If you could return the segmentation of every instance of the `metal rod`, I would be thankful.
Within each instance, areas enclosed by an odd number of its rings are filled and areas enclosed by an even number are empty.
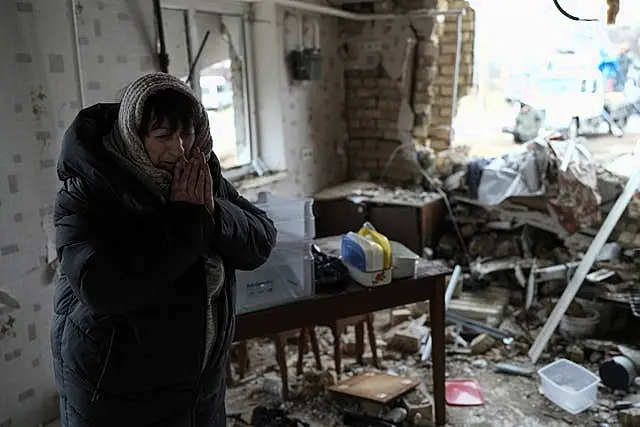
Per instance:
[[[168,73],[169,62],[169,58],[167,53],[163,22],[162,17],[162,8],[159,0],[154,0],[153,2],[154,12],[156,20],[157,33],[160,46],[160,50],[158,53],[158,57],[160,69],[163,73]]]
[[[462,19],[463,15],[456,15],[456,48],[454,62],[454,68],[453,85],[451,107],[451,113],[449,135],[449,144],[453,143],[454,135],[454,123],[456,114],[458,99],[458,92],[461,54],[462,44]]]
[[[440,11],[431,9],[425,9],[412,11],[405,14],[362,14],[354,13],[331,7],[302,2],[297,0],[273,0],[275,4],[285,7],[302,10],[315,13],[327,15],[349,20],[358,21],[393,20],[401,19],[427,17],[440,16],[462,16],[466,14],[466,9],[457,9],[444,11]]]
[[[210,34],[210,30],[207,30],[201,43],[197,52],[191,65],[186,83],[190,83],[192,80],[195,69],[203,51],[205,45],[207,41]]]
[[[72,22],[72,28],[74,47],[74,57],[77,75],[78,93],[80,105],[82,109],[85,105],[85,97],[83,73],[82,67],[81,52],[79,41],[79,34],[77,14],[77,0],[71,0],[70,3]]]
[[[456,265],[452,274],[449,282],[445,292],[445,314],[447,310],[449,305],[449,304],[461,275],[462,271],[460,265]],[[425,361],[430,359],[432,350],[432,344],[431,333],[428,338],[427,342],[422,352],[421,360]]]

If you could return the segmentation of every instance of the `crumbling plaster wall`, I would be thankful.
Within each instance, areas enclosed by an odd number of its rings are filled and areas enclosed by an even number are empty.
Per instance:
[[[339,23],[337,18],[302,13],[298,11],[279,7],[270,2],[260,2],[254,6],[254,42],[255,62],[258,66],[255,77],[256,82],[259,142],[259,153],[268,168],[277,171],[286,170],[286,177],[247,192],[250,197],[260,190],[268,191],[287,196],[309,196],[324,188],[343,182],[346,178],[346,157],[344,149],[347,138],[345,115],[344,63],[339,54],[340,50]],[[322,80],[299,82],[293,80],[287,67],[286,55],[299,46],[299,23],[302,23],[304,44],[310,47],[313,42],[314,18],[318,21],[323,64]]]
[[[3,86],[0,102],[0,270],[0,290],[12,295],[21,307],[7,314],[7,307],[0,302],[0,426],[35,426],[57,418],[57,405],[51,369],[49,336],[53,295],[52,277],[55,255],[50,215],[57,187],[55,167],[63,133],[81,107],[79,87],[82,82],[86,104],[114,99],[117,91],[138,74],[154,69],[154,60],[150,49],[153,31],[151,4],[122,0],[79,0],[77,13],[82,76],[77,71],[71,9],[68,2],[53,2],[49,0],[0,1],[0,76]]]
[[[346,125],[344,115],[345,96],[344,81],[344,63],[339,57],[340,44],[338,19],[325,16],[303,14],[299,12],[280,8],[278,15],[278,28],[282,33],[282,50],[279,56],[286,63],[285,55],[298,48],[299,38],[299,22],[302,26],[303,45],[311,47],[314,43],[314,31],[317,22],[319,33],[318,44],[322,51],[323,59],[323,72],[322,79],[318,81],[299,82],[292,80],[289,69],[285,66],[280,76],[283,113],[284,139],[287,169],[290,177],[288,181],[288,194],[309,196],[322,189],[343,182],[346,177],[346,158],[342,154],[346,139]]]
[[[418,174],[412,157],[416,157],[414,147],[431,147],[436,150],[443,150],[449,145],[448,136],[450,128],[456,29],[456,17],[450,17],[440,23],[430,18],[362,23],[344,21],[341,26],[346,62],[345,80],[347,105],[349,178],[378,177],[382,174],[391,181],[413,181]],[[471,86],[473,74],[474,14],[465,0],[410,0],[393,7],[388,2],[378,5],[376,12],[404,11],[420,9],[434,9],[441,10],[467,8],[469,12],[463,20],[463,30],[459,98],[465,95]]]

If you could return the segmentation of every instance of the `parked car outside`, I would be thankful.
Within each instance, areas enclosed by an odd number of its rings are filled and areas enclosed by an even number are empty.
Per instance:
[[[207,110],[220,110],[231,106],[233,102],[233,93],[231,84],[228,80],[221,76],[215,75],[203,76],[200,79],[200,85],[202,93],[202,102]]]

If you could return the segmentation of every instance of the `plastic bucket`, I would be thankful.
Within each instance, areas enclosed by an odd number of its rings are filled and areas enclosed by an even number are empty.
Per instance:
[[[591,308],[587,309],[585,308],[588,314],[586,317],[574,317],[565,314],[561,320],[560,325],[560,331],[565,335],[578,338],[584,338],[593,336],[600,321],[600,316],[599,312]]]

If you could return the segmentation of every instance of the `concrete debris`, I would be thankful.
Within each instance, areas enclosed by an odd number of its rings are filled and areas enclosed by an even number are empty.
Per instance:
[[[640,427],[640,408],[632,408],[619,412],[618,419],[622,427]]]
[[[328,370],[324,370],[319,372],[315,371],[307,371],[303,372],[302,379],[301,394],[307,397],[319,395],[326,392],[328,388],[332,386],[336,383],[336,379],[334,373]]]
[[[568,345],[565,350],[567,359],[568,359],[576,363],[581,364],[585,361],[585,357],[584,350],[580,347],[577,345]]]
[[[414,328],[410,329],[406,329],[395,332],[387,342],[387,346],[389,349],[398,351],[407,354],[417,354],[420,350],[421,340],[423,336],[425,336],[428,331],[425,327],[422,333]]]
[[[407,416],[408,420],[414,425],[420,427],[424,427],[432,425],[433,421],[433,401],[430,399],[425,399],[423,402],[415,404],[409,403],[406,404],[408,413]]]
[[[491,336],[486,333],[482,333],[474,338],[471,342],[470,346],[472,354],[476,355],[480,355],[485,353],[491,349],[491,348],[497,344],[497,340]]]
[[[477,195],[483,175],[483,163],[470,160],[462,151],[430,156],[428,169],[450,194],[451,210],[447,217],[450,227],[425,250],[429,258],[444,259],[451,266],[458,264],[465,270],[460,293],[456,292],[448,305],[446,330],[447,376],[475,378],[481,384],[489,402],[482,408],[448,408],[450,425],[600,425],[640,427],[640,407],[636,406],[640,385],[633,383],[627,393],[614,393],[602,386],[598,391],[599,403],[583,413],[571,415],[556,406],[540,393],[537,369],[560,358],[568,359],[594,372],[611,357],[638,351],[601,338],[611,336],[633,321],[628,296],[639,290],[640,263],[640,194],[634,197],[607,244],[601,250],[580,291],[565,314],[574,326],[598,317],[589,333],[569,334],[561,327],[553,333],[537,364],[530,364],[527,355],[592,242],[599,226],[627,180],[616,180],[581,157],[560,172],[563,150],[556,144],[551,148],[537,147],[548,153],[536,173],[536,196],[511,195],[498,205],[486,206],[479,203]],[[429,333],[429,303],[421,302],[375,314],[382,357],[382,371],[421,381],[418,388],[403,398],[408,420],[403,425],[430,425],[433,421],[433,403],[428,393],[431,386],[431,362],[421,363],[419,355]],[[325,391],[335,383],[333,363],[333,340],[329,332],[317,330],[325,371],[314,371],[311,355],[306,355],[305,371],[301,376],[290,375],[292,391],[302,399],[280,404],[288,412],[322,420],[317,425],[342,425],[336,402],[327,398]],[[436,194],[425,192],[384,190],[378,185],[359,183],[341,189],[351,200],[390,203],[396,201],[422,203]],[[344,378],[375,371],[366,353],[362,365],[355,363],[355,336],[351,327],[342,338]],[[262,373],[261,399],[278,399],[282,385],[276,372]],[[377,416],[390,409],[359,400],[348,404],[359,411]],[[456,314],[483,326],[472,328],[454,320]],[[255,381],[238,387],[257,387]],[[262,365],[273,366],[273,361],[265,360]],[[619,336],[634,338],[626,331]],[[253,358],[265,349],[252,352]],[[600,185],[606,179],[611,185]]]
[[[394,326],[404,322],[408,320],[413,316],[411,310],[405,308],[396,309],[391,311],[390,316],[390,325]]]

